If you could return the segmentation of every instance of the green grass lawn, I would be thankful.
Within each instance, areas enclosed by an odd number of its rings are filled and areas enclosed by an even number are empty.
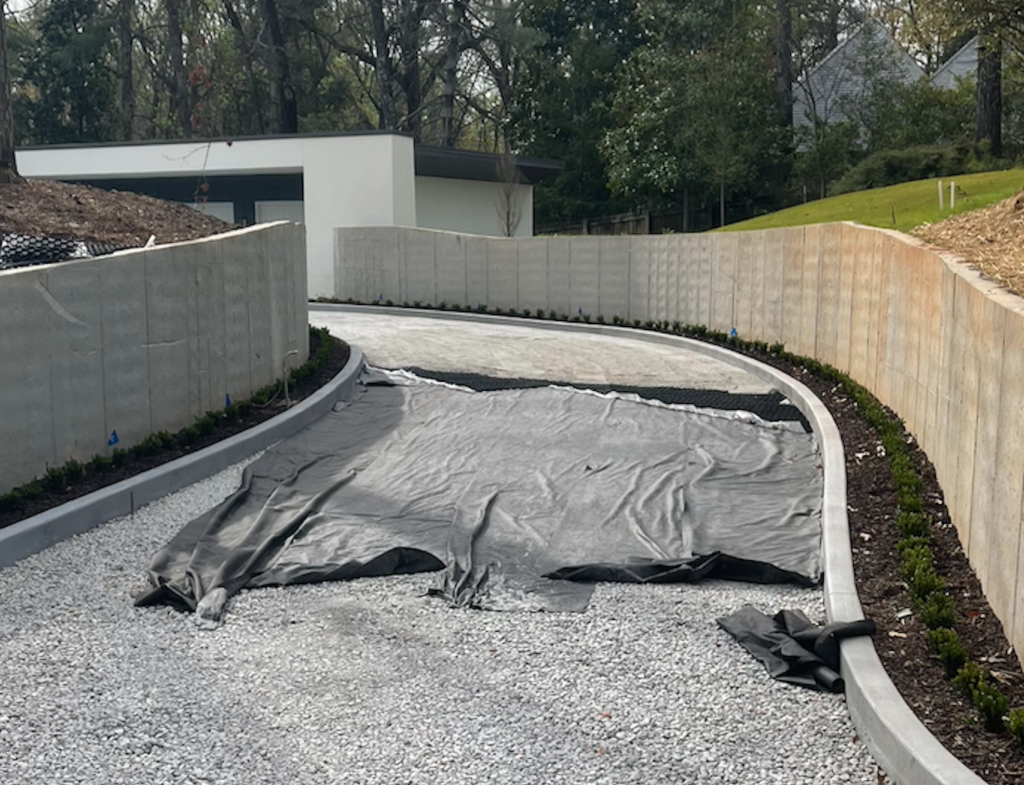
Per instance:
[[[866,225],[907,231],[923,223],[934,223],[948,216],[980,208],[1005,199],[1024,188],[1024,169],[1012,169],[1007,171],[989,172],[943,178],[944,209],[940,211],[938,203],[937,178],[845,194],[811,202],[726,226],[714,231],[740,231],[839,221],[854,221]],[[955,182],[957,190],[955,210],[949,210],[949,181]]]

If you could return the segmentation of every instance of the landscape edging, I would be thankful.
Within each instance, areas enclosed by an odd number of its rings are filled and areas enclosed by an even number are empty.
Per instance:
[[[854,576],[847,511],[845,457],[839,430],[827,409],[810,390],[790,376],[767,365],[724,348],[688,338],[600,324],[556,321],[456,312],[374,306],[310,303],[310,318],[318,311],[365,313],[511,325],[559,331],[574,331],[613,336],[666,345],[675,345],[743,368],[759,378],[775,384],[804,413],[820,440],[824,469],[822,560],[823,564],[825,604],[829,622],[855,621],[863,618]],[[911,710],[887,674],[870,637],[860,637],[841,641],[841,659],[848,708],[856,729],[879,765],[899,785],[986,785],[985,781],[963,764],[932,735]]]
[[[0,570],[70,537],[90,530],[116,517],[131,514],[139,507],[212,475],[294,433],[329,412],[337,402],[351,394],[363,365],[362,353],[355,347],[350,347],[350,356],[342,370],[318,391],[281,414],[217,443],[19,522],[0,530]]]

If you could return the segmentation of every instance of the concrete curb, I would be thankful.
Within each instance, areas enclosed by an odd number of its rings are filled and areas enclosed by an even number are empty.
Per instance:
[[[362,352],[351,346],[351,354],[345,366],[332,380],[313,395],[274,418],[208,447],[0,530],[0,569],[71,537],[89,530],[116,517],[129,514],[141,506],[207,477],[292,434],[329,412],[337,401],[351,394],[363,365]]]
[[[824,469],[823,528],[823,555],[825,603],[829,621],[852,621],[864,618],[854,577],[847,512],[845,458],[840,434],[827,409],[810,390],[789,376],[766,365],[723,348],[687,338],[607,325],[549,321],[447,311],[310,303],[310,317],[318,311],[368,313],[497,324],[558,331],[573,331],[604,335],[666,345],[675,345],[741,367],[758,377],[777,386],[805,415],[820,439]],[[846,682],[846,697],[850,715],[858,732],[877,762],[897,785],[985,785],[984,781],[953,756],[920,722],[898,692],[884,668],[869,637],[846,640],[841,645],[842,673]]]

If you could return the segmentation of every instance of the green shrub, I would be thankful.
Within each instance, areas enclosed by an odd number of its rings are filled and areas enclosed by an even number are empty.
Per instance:
[[[116,467],[121,467],[127,463],[129,456],[127,450],[120,448],[113,448],[111,456],[112,465]]]
[[[918,617],[925,626],[932,630],[951,626],[955,623],[957,616],[955,604],[951,598],[945,592],[934,592],[926,597],[918,606]]]
[[[936,653],[945,670],[947,678],[953,678],[966,662],[968,653],[954,630],[946,628],[937,628],[926,631],[926,638],[932,648]]]
[[[1006,725],[1007,729],[1014,738],[1019,746],[1024,750],[1024,709],[1015,708],[1008,711]]]
[[[898,567],[900,576],[909,584],[913,581],[916,573],[920,570],[932,569],[933,563],[933,555],[928,545],[906,546],[901,553]]]
[[[47,466],[43,479],[46,486],[50,489],[56,491],[62,491],[66,486],[66,477],[63,468],[59,467],[53,467]]]
[[[895,150],[884,150],[871,154],[835,182],[830,189],[830,195],[835,195],[935,177],[943,177],[965,173],[967,161],[968,148],[918,146]]]
[[[0,495],[0,512],[12,512],[20,507],[22,498],[21,494],[18,489],[15,489]]]
[[[113,463],[111,458],[96,454],[91,459],[88,464],[88,470],[96,472],[106,472],[112,467]]]
[[[914,571],[909,580],[909,592],[913,600],[917,601],[923,607],[925,602],[934,594],[942,595],[946,588],[945,581],[937,574],[932,566],[919,565]]]
[[[898,555],[901,560],[904,558],[904,554],[910,551],[916,551],[919,549],[927,549],[930,553],[930,541],[928,537],[920,536],[906,537],[897,542],[895,548]]]
[[[952,686],[959,692],[966,697],[970,698],[973,692],[978,686],[986,681],[988,677],[987,672],[976,663],[972,661],[968,660],[959,670],[956,675],[951,681]]]
[[[902,508],[895,520],[895,525],[902,538],[925,538],[929,535],[931,527],[931,522],[927,515],[917,512],[910,512]]]
[[[1004,716],[1007,712],[1009,707],[1008,699],[991,683],[982,681],[973,688],[971,693],[972,703],[981,715],[984,726],[987,730],[998,733],[1004,729]]]

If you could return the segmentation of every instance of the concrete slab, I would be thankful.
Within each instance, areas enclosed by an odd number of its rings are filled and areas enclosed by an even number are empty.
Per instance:
[[[488,238],[486,242],[487,254],[487,280],[488,284],[487,297],[483,302],[493,307],[507,309],[519,307],[517,262],[518,264],[517,242],[504,239]]]
[[[70,457],[85,462],[91,458],[96,445],[105,443],[105,415],[102,330],[102,292],[100,278],[100,265],[85,261],[49,266],[42,294],[51,306],[50,324],[51,350],[50,356],[54,443],[54,463],[63,465]]]
[[[548,254],[548,291],[547,295],[548,311],[568,314],[571,309],[570,276],[570,238],[548,238],[547,242]]]
[[[547,283],[548,269],[547,238],[529,238],[518,242],[518,302],[521,309],[529,308],[533,311],[548,308],[548,288]]]
[[[697,261],[698,269],[697,280],[699,308],[695,324],[711,327],[712,322],[712,306],[714,286],[714,248],[715,240],[710,235],[698,235]]]
[[[589,314],[596,317],[599,306],[599,272],[601,243],[604,238],[596,237],[575,238],[570,246],[570,315]]]
[[[737,266],[739,251],[739,233],[725,233],[715,237],[713,249],[714,254],[713,269],[711,280],[711,310],[710,327],[718,331],[728,333],[735,327],[736,315],[735,306]]]
[[[631,242],[628,236],[620,237],[605,237],[601,239],[600,248],[598,297],[598,307],[595,314],[601,314],[609,324],[614,316],[625,318],[629,309],[629,296],[630,258]]]
[[[474,307],[481,304],[487,304],[489,282],[488,280],[487,245],[488,241],[485,237],[468,236],[465,241],[466,245],[467,271],[466,276],[467,298],[465,304]]]
[[[830,224],[819,227],[819,274],[816,342],[816,356],[820,361],[839,367],[838,337],[839,327],[843,320],[840,305],[842,255],[841,251],[842,225]]]
[[[803,248],[804,236],[803,226],[784,229],[774,230],[773,234],[780,234],[782,238],[783,252],[782,303],[782,342],[789,351],[801,354],[808,354],[803,347],[803,290],[804,252]]]
[[[650,318],[649,297],[651,284],[650,277],[650,260],[653,238],[648,236],[632,236],[630,240],[630,262],[629,277],[628,310],[626,314],[620,314],[629,321],[636,320],[645,321]]]
[[[783,341],[784,295],[785,234],[777,230],[764,233],[764,262],[762,296],[762,328],[763,340],[771,344]]]
[[[671,263],[669,250],[662,238],[658,237],[652,237],[649,242],[650,307],[648,318],[654,321],[661,321],[669,318],[669,301],[670,295],[669,270]]]
[[[436,293],[438,303],[443,301],[448,305],[464,305],[467,301],[467,242],[463,235],[452,233],[436,233],[435,238],[435,260],[437,272]]]
[[[403,232],[405,240],[405,291],[402,299],[411,303],[417,302],[434,304],[438,303],[437,292],[437,273],[435,251],[435,236],[433,232],[414,229],[407,229]]]
[[[471,322],[404,314],[384,315],[373,313],[323,310],[315,307],[310,313],[313,324],[330,328],[332,333],[361,348],[368,363],[384,367],[420,366],[436,370],[457,370],[505,377],[576,379],[583,382],[663,385],[745,392],[766,392],[771,386],[741,369],[673,347],[655,347],[631,337],[613,337],[539,329],[537,320],[510,320]]]
[[[740,232],[738,236],[739,243],[735,271],[734,325],[739,335],[748,340],[760,339],[760,314],[755,317],[755,310],[760,310],[759,303],[755,303],[755,292],[761,293],[763,289],[763,235],[759,232]],[[755,322],[759,328],[755,333]]]
[[[796,347],[790,350],[802,355],[822,358],[818,351],[818,326],[820,259],[821,229],[817,226],[804,226],[803,265],[801,277],[801,319],[799,339]]]
[[[1023,612],[1016,597],[1017,578],[1020,574],[1024,494],[1024,400],[1018,392],[1024,384],[1024,316],[1007,312],[1003,328],[1004,337],[1001,354],[1001,374],[998,381],[990,380],[987,386],[995,387],[999,400],[995,446],[986,452],[994,473],[994,493],[986,525],[989,555],[987,570],[989,581],[985,589],[986,597],[1003,624],[1009,638]]]

